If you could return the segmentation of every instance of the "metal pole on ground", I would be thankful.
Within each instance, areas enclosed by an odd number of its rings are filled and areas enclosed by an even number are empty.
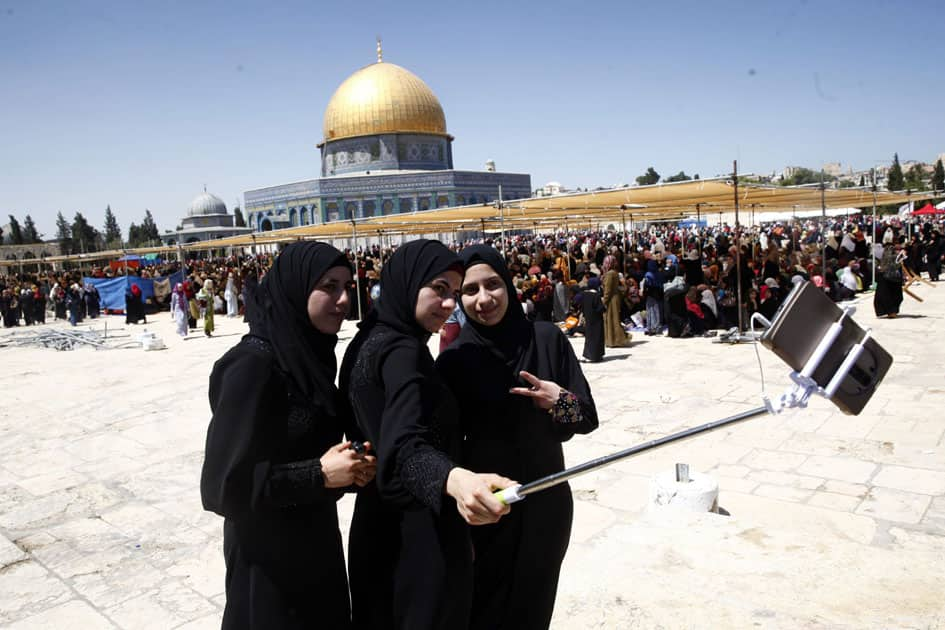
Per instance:
[[[504,214],[502,204],[502,188],[500,184],[498,187],[498,201],[497,201],[499,213],[501,238],[502,244],[502,252],[503,258],[507,264],[508,262],[506,238],[504,224]]]
[[[743,306],[742,283],[741,250],[739,211],[738,187],[737,166],[737,159],[733,163],[734,200],[735,222],[736,268],[738,312],[738,316],[739,336],[743,328]]]
[[[355,263],[354,273],[356,284],[356,297],[358,312],[358,319],[362,321],[361,287],[359,271],[359,263],[357,249],[357,232],[355,220],[352,220],[353,251]]]
[[[826,243],[827,245],[826,220],[825,193],[824,172],[822,168],[821,173],[821,180],[820,184],[822,209],[822,227],[821,231],[822,241],[822,278],[825,285],[827,281],[827,276]]]

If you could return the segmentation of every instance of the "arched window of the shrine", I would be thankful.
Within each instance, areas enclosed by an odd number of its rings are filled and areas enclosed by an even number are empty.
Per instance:
[[[262,220],[260,227],[260,231],[270,231],[273,229],[273,225],[269,217]]]

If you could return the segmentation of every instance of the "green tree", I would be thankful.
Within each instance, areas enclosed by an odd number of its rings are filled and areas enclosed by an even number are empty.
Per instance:
[[[41,243],[41,235],[39,234],[34,222],[30,215],[27,214],[24,221],[23,234],[24,242],[28,244]]]
[[[936,162],[932,178],[932,188],[936,191],[945,190],[945,168],[941,159]]]
[[[784,186],[792,186],[816,183],[821,183],[821,172],[806,168],[800,167],[794,171],[790,177],[782,177],[779,183]]]
[[[111,210],[110,205],[107,205],[105,213],[104,234],[105,243],[108,248],[121,248],[121,231],[116,218]]]
[[[240,227],[245,227],[246,225],[243,215],[239,206],[234,207],[235,226]]]
[[[82,253],[98,251],[99,247],[100,234],[87,220],[80,212],[76,212],[71,228],[73,251],[72,253]]]
[[[135,223],[131,223],[129,227],[127,243],[130,248],[138,247],[141,242],[141,229]]]
[[[140,228],[141,232],[141,242],[154,242],[151,244],[159,244],[160,236],[158,228],[150,212],[150,210],[146,209],[145,216]]]
[[[647,170],[645,174],[638,177],[635,180],[638,185],[650,185],[658,183],[660,179],[660,176],[651,165]]]
[[[680,171],[680,172],[665,179],[664,178],[664,182],[671,182],[690,181],[692,178],[686,175],[684,171]]]
[[[11,214],[9,216],[10,238],[11,244],[18,245],[23,244],[23,235],[22,230],[17,219]]]
[[[910,190],[925,190],[925,186],[924,179],[925,175],[924,170],[919,164],[915,164],[906,172],[905,179],[905,187]]]
[[[897,153],[895,153],[893,163],[887,175],[887,189],[891,191],[899,191],[905,189],[905,184],[904,177]]]
[[[60,211],[57,215],[56,226],[56,238],[60,245],[61,251],[64,253],[72,253],[72,232],[71,227]]]

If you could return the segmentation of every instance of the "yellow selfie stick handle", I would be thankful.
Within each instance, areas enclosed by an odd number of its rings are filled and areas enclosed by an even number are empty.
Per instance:
[[[497,491],[493,494],[499,501],[505,505],[508,505],[524,500],[525,497],[517,493],[522,486],[518,484],[502,490]]]

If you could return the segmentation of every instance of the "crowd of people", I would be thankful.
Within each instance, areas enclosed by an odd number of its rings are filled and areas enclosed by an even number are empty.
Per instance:
[[[485,243],[496,246],[510,270],[517,300],[530,320],[555,322],[572,334],[584,334],[587,360],[601,360],[603,348],[627,345],[634,333],[680,337],[708,335],[746,323],[755,311],[771,318],[797,278],[813,281],[837,302],[874,287],[873,268],[875,264],[876,315],[895,317],[902,299],[902,266],[937,282],[945,250],[942,221],[920,223],[908,227],[895,218],[883,220],[876,225],[876,244],[872,243],[872,216],[856,215],[834,219],[770,223],[743,229],[737,238],[732,225],[680,227],[668,223],[630,231],[592,230],[540,234],[522,233],[448,243],[448,248],[457,253],[467,246]],[[196,329],[201,318],[205,335],[213,333],[213,313],[234,317],[244,314],[244,285],[257,283],[274,263],[274,254],[186,260],[184,281],[156,294],[147,304],[129,283],[126,312],[128,324],[146,320],[146,311],[172,310],[181,335]],[[133,268],[94,267],[86,273],[70,272],[0,276],[0,305],[4,326],[42,324],[48,315],[75,323],[98,316],[101,307],[98,292],[85,278],[136,277],[158,279],[182,271],[179,261]],[[356,284],[349,289],[349,319],[363,318],[371,311],[379,290],[381,270],[396,248],[376,246],[342,251],[356,273]],[[459,309],[447,324],[446,340],[458,334]],[[741,314],[739,318],[739,280],[741,284]]]

